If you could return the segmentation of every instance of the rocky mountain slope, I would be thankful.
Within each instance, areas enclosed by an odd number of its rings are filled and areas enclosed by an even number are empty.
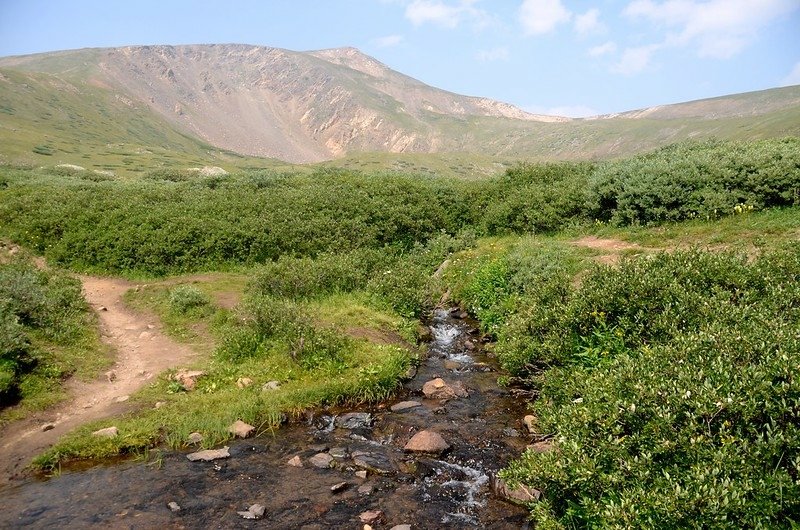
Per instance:
[[[583,120],[529,114],[509,104],[442,91],[397,72],[353,48],[303,52],[236,44],[215,45],[149,46],[78,50],[0,59],[0,140],[9,141],[0,154],[12,159],[23,153],[35,158],[48,149],[65,161],[98,156],[114,142],[135,162],[137,151],[191,154],[194,160],[210,153],[219,158],[241,155],[274,158],[294,163],[315,162],[368,152],[399,153],[469,153],[502,158],[602,158],[619,156],[690,137],[758,137],[800,134],[800,86],[655,108]]]

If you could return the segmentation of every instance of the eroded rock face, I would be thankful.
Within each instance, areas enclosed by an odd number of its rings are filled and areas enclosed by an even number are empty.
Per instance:
[[[433,399],[445,399],[464,398],[469,396],[468,392],[460,382],[450,383],[445,382],[442,378],[437,378],[426,382],[423,386],[422,391],[426,398]]]
[[[424,430],[414,435],[405,446],[403,450],[410,452],[418,452],[438,455],[448,450],[450,446],[440,434],[429,430]]]

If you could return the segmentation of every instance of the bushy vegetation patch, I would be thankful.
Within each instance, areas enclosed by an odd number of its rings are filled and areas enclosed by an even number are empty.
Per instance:
[[[23,257],[0,261],[0,409],[24,400],[33,408],[44,406],[57,397],[52,393],[58,389],[60,380],[72,374],[83,376],[93,375],[106,360],[92,327],[93,321],[81,293],[80,282],[61,272],[38,269],[31,260]]]
[[[643,257],[623,262],[618,268],[597,267],[574,288],[555,272],[527,288],[501,331],[497,352],[506,366],[527,379],[541,395],[534,405],[540,431],[553,437],[555,450],[545,453],[528,452],[505,471],[506,478],[543,488],[546,501],[532,509],[543,528],[596,527],[625,527],[714,528],[787,526],[800,509],[800,286],[800,245],[795,244],[752,261],[740,256],[693,251]]]

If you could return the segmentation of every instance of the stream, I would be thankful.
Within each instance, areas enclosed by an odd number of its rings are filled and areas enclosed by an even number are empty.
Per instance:
[[[358,410],[309,414],[306,421],[288,425],[269,435],[230,442],[230,458],[208,462],[189,462],[185,452],[167,452],[158,462],[127,461],[96,466],[83,471],[67,471],[51,479],[30,479],[1,489],[0,528],[249,528],[253,527],[299,529],[364,528],[362,513],[380,511],[380,515],[369,523],[375,530],[408,524],[412,529],[457,528],[528,529],[525,509],[502,500],[491,492],[492,476],[512,459],[522,453],[531,440],[521,422],[525,406],[497,385],[496,363],[483,353],[475,325],[454,312],[440,309],[433,315],[428,357],[392,401]],[[451,447],[439,456],[405,452],[403,447],[414,434],[425,429],[437,432]],[[457,388],[463,386],[469,396],[442,400],[424,397],[423,384],[438,377]],[[258,519],[246,519],[240,513],[257,503],[266,509]],[[419,404],[393,412],[391,406],[410,400]],[[286,464],[297,456],[302,468]],[[328,467],[316,467],[313,462],[329,462]]]

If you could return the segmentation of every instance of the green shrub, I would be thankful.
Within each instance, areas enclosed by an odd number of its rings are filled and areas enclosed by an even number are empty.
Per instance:
[[[169,293],[169,305],[171,310],[181,314],[185,314],[198,309],[207,307],[211,302],[210,296],[202,291],[198,287],[191,285],[183,284],[172,288]]]

